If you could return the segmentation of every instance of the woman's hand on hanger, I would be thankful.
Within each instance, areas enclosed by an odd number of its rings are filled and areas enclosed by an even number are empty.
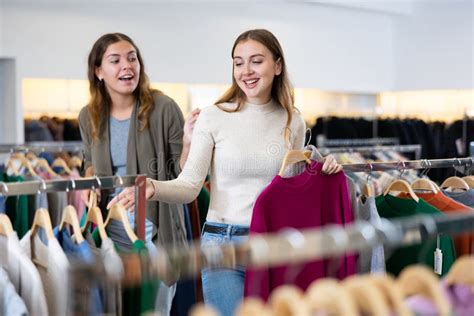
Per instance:
[[[123,190],[110,201],[107,205],[107,209],[110,209],[114,204],[119,203],[125,207],[125,209],[133,211],[135,204],[135,187],[128,187]],[[150,178],[147,178],[146,183],[146,189],[145,193],[146,197],[146,200],[149,200],[153,196],[155,192],[155,188]]]
[[[340,172],[342,169],[342,165],[338,164],[336,160],[333,155],[327,155],[324,159],[324,163],[321,171],[322,173],[328,175]]]

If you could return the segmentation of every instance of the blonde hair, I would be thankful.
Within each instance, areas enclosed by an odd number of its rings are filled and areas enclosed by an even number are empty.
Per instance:
[[[293,88],[289,80],[283,51],[279,42],[273,34],[267,30],[263,29],[253,29],[245,32],[238,36],[233,46],[231,56],[233,59],[235,49],[238,44],[249,40],[253,40],[258,42],[265,46],[272,54],[274,61],[279,61],[281,64],[281,73],[274,77],[271,92],[271,97],[287,111],[287,120],[284,131],[284,135],[285,141],[289,144],[290,131],[290,126],[292,119],[293,113],[296,109],[294,106],[294,93]],[[241,109],[247,98],[238,85],[233,75],[232,78],[232,86],[214,103],[222,110],[228,112],[236,112]],[[238,106],[234,109],[227,109],[221,105],[228,102],[235,102]]]
[[[96,68],[101,66],[103,57],[108,47],[112,44],[122,41],[127,41],[135,48],[140,65],[139,82],[137,87],[133,93],[135,97],[140,103],[140,107],[138,113],[138,118],[141,124],[140,130],[145,129],[149,123],[149,117],[154,106],[154,102],[153,98],[155,94],[162,94],[162,92],[151,88],[148,77],[145,72],[145,66],[139,50],[131,38],[124,34],[120,33],[108,33],[100,37],[94,44],[88,56],[88,75],[90,98],[88,105],[88,110],[91,122],[93,139],[97,139],[103,131],[105,123],[105,119],[108,118],[111,104],[111,100],[103,81],[99,80],[95,74]]]

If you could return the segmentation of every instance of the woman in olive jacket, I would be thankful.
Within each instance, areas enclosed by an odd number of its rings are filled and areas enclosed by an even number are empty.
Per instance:
[[[177,177],[187,157],[190,145],[190,135],[198,112],[193,112],[186,124],[186,130],[183,136],[184,119],[181,111],[173,100],[159,91],[151,88],[139,49],[129,37],[120,33],[112,33],[101,36],[94,44],[88,59],[88,75],[90,95],[89,104],[82,109],[79,115],[79,124],[84,147],[84,176],[99,176],[145,174],[150,178],[158,180],[169,180]],[[186,245],[186,235],[184,221],[183,206],[155,201],[148,201],[146,209],[146,240],[156,240],[162,247]],[[111,226],[110,237],[121,246],[127,240],[122,231]],[[100,207],[104,210],[107,203],[118,191],[101,191]],[[169,286],[177,280],[177,273],[165,281]],[[87,200],[89,191],[83,193],[83,199]],[[129,217],[132,221],[133,214],[129,211]]]

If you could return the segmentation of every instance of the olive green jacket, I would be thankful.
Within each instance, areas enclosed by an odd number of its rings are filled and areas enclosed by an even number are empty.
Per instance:
[[[181,171],[179,163],[182,147],[184,119],[180,109],[174,100],[163,94],[156,94],[154,100],[155,105],[150,115],[148,127],[140,132],[139,128],[140,124],[137,116],[139,104],[135,106],[131,118],[127,152],[127,175],[144,174],[153,179],[160,180],[168,180],[176,178]],[[109,115],[104,115],[102,123],[104,127],[97,140],[92,139],[92,132],[87,105],[80,111],[79,118],[80,131],[84,145],[84,170],[93,165],[96,176],[108,176],[113,175],[110,148]],[[158,243],[163,246],[180,246],[186,244],[186,234],[184,220],[183,205],[169,204],[151,200],[147,205],[147,218],[158,227]],[[103,202],[107,201],[106,191],[102,199]]]

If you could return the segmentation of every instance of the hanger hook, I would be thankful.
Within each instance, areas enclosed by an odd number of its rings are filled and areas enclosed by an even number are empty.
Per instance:
[[[400,172],[399,179],[402,179],[403,174],[405,171],[406,170],[405,161],[401,160],[398,162],[402,165],[401,168],[398,168]]]
[[[368,185],[372,172],[373,172],[373,166],[371,162],[370,162],[366,165],[368,165],[368,173],[366,181]]]
[[[456,156],[453,161],[453,166],[452,166],[454,170],[454,175],[456,178],[457,174],[456,163],[457,161],[459,166],[460,161]]]
[[[427,159],[423,159],[421,164],[423,168],[422,172],[420,173],[420,177],[424,177],[427,176],[428,171],[429,171],[431,166],[431,162]]]
[[[305,146],[305,148],[310,144],[312,137],[312,132],[311,128],[307,128],[306,131],[305,136],[309,131],[309,138]]]
[[[285,139],[286,146],[287,144],[287,149],[290,150],[292,149],[291,138],[292,131],[289,127],[285,127],[284,130],[288,131],[288,137],[289,138]]]
[[[96,175],[94,176],[99,190],[100,188],[101,190],[102,186],[101,181],[99,177]]]
[[[123,187],[124,182],[123,181],[122,177],[120,175],[116,175],[117,179],[118,177],[119,182],[119,186],[122,187]]]

